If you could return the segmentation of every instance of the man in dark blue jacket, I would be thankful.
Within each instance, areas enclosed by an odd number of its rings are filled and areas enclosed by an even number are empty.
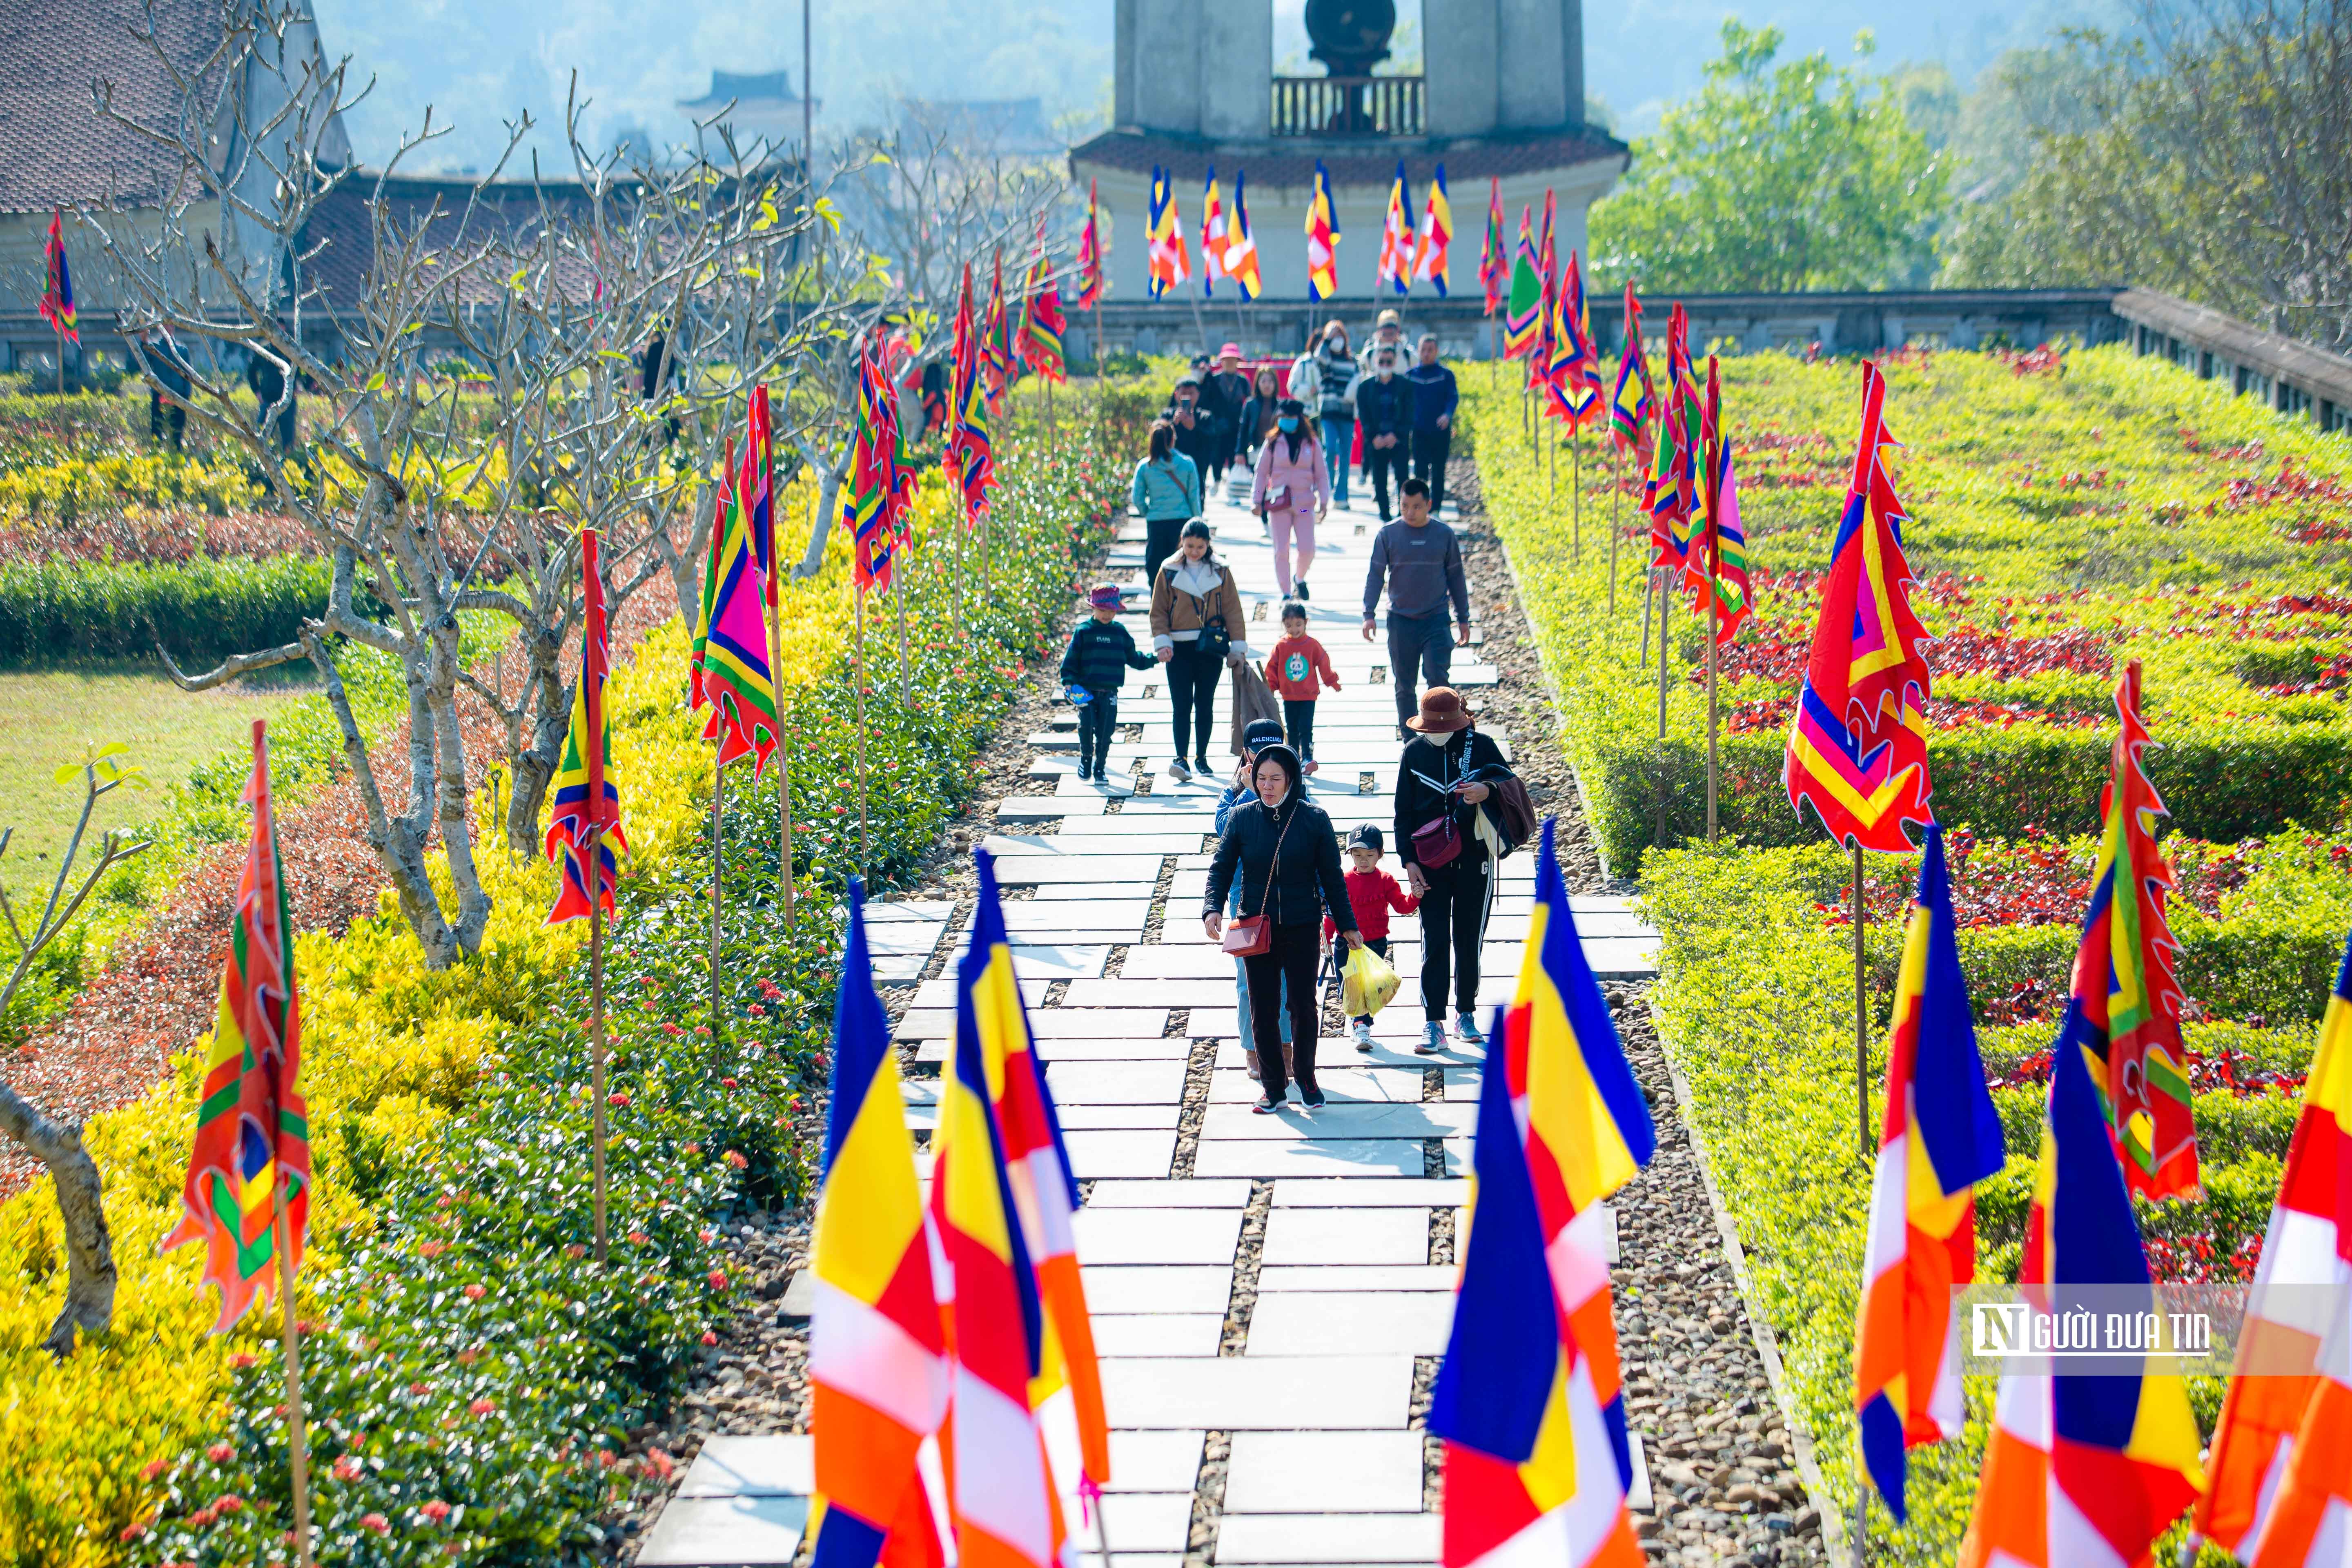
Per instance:
[[[1433,510],[1443,507],[1453,422],[1458,401],[1458,389],[1454,373],[1439,362],[1438,341],[1434,334],[1424,334],[1419,342],[1419,361],[1406,374],[1412,399],[1411,449],[1412,477],[1423,480],[1430,488]]]

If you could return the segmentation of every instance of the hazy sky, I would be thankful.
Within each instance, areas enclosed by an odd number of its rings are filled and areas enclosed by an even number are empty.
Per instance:
[[[784,68],[802,79],[800,6],[789,1],[760,6],[676,0],[656,7],[610,0],[573,0],[562,7],[498,0],[317,0],[328,49],[352,55],[357,77],[373,74],[379,85],[349,126],[363,159],[379,163],[433,104],[436,121],[455,121],[456,133],[435,149],[429,167],[480,167],[505,142],[501,121],[524,105],[547,124],[560,123],[565,90],[574,68],[592,103],[585,128],[599,143],[633,126],[667,146],[688,132],[675,101],[702,96],[714,66],[744,72]],[[812,0],[821,127],[870,121],[894,94],[945,98],[1043,97],[1048,114],[1095,109],[1108,97],[1111,0]],[[1876,29],[1879,64],[1940,58],[1965,82],[2003,48],[2042,40],[2054,26],[2111,14],[2118,0],[1967,0],[1891,7],[1864,0],[1780,0],[1728,8],[1719,0],[1590,0],[1586,7],[1587,80],[1632,134],[1651,127],[1662,104],[1695,88],[1726,14],[1785,29],[1792,54],[1821,47],[1845,60],[1857,28]],[[1277,59],[1305,56],[1301,0],[1276,0]],[[1401,16],[1416,20],[1420,0],[1401,0]]]

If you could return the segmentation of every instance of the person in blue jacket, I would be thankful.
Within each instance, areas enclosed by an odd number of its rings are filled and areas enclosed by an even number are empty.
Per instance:
[[[1201,479],[1197,463],[1176,448],[1177,430],[1171,422],[1162,417],[1150,427],[1149,456],[1138,464],[1130,488],[1130,503],[1147,525],[1143,581],[1148,584],[1156,580],[1161,564],[1176,552],[1182,526],[1202,511]]]

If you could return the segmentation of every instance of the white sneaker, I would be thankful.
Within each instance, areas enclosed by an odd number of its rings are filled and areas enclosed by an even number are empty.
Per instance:
[[[1478,1027],[1474,1015],[1467,1012],[1457,1014],[1454,1027],[1455,1037],[1466,1045],[1485,1045],[1485,1039]]]
[[[1166,771],[1171,777],[1181,783],[1190,782],[1192,777],[1192,773],[1181,757],[1171,762]]]
[[[1427,1055],[1439,1053],[1445,1048],[1444,1028],[1442,1023],[1436,1020],[1426,1022],[1423,1037],[1414,1047],[1416,1054]]]
[[[1354,1024],[1352,1031],[1356,1047],[1360,1052],[1370,1052],[1375,1047],[1370,1024],[1360,1020]]]

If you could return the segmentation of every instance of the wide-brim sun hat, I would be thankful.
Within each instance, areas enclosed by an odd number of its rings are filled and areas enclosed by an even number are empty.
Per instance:
[[[1226,358],[1239,359],[1243,357],[1242,351],[1237,343],[1228,342],[1220,348],[1218,357],[1222,359]]]
[[[1456,690],[1448,687],[1433,687],[1422,694],[1419,712],[1406,722],[1409,729],[1424,734],[1449,733],[1469,727],[1474,721],[1474,713]]]

